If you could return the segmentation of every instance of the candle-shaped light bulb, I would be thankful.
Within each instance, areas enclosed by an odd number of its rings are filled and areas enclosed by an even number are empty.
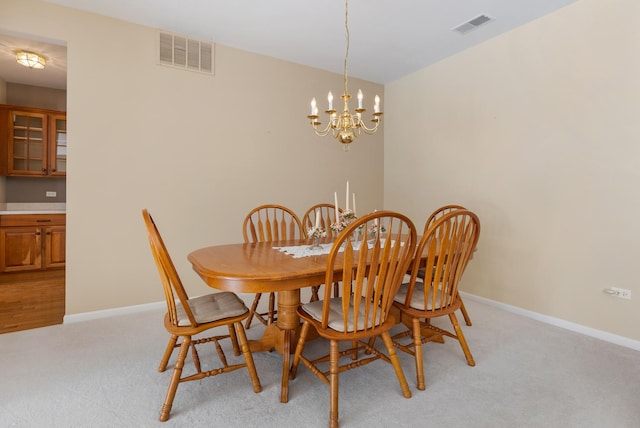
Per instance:
[[[363,102],[363,94],[361,90],[359,89],[357,94],[358,104],[358,108],[362,108]]]
[[[349,181],[347,181],[346,184],[346,206],[345,208],[348,212],[349,208]]]
[[[333,96],[331,91],[329,91],[327,99],[328,99],[328,108],[329,110],[333,110]]]
[[[311,110],[310,115],[312,115],[316,114],[317,110],[316,104],[316,100],[314,96],[311,101]]]
[[[378,95],[376,95],[374,100],[374,113],[376,113],[380,112],[380,99]]]

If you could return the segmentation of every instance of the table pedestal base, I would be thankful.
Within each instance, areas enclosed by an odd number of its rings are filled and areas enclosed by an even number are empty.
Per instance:
[[[283,356],[281,391],[281,396],[280,401],[284,403],[288,402],[288,384],[291,355],[295,350],[297,336],[300,326],[300,319],[296,311],[300,303],[300,290],[291,290],[278,292],[277,302],[278,310],[277,322],[267,325],[261,338],[256,340],[250,340],[249,345],[252,352],[268,352],[274,350]]]

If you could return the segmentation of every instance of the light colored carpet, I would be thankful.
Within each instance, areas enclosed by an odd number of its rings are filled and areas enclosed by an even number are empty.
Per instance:
[[[427,390],[416,390],[413,358],[406,354],[398,353],[413,394],[412,399],[403,399],[391,366],[381,360],[340,375],[340,423],[342,427],[420,427],[424,426],[469,427],[640,427],[640,352],[551,326],[474,301],[465,300],[473,322],[473,327],[463,327],[477,365],[469,368],[457,341],[449,339],[443,344],[431,343],[424,346]],[[158,417],[172,370],[159,374],[156,369],[168,338],[162,324],[163,312],[154,310],[135,314],[50,327],[0,335],[0,427],[326,427],[328,423],[329,390],[301,364],[297,377],[290,385],[290,400],[286,405],[279,402],[281,356],[276,353],[256,353],[254,358],[263,388],[260,394],[253,393],[248,375],[245,370],[179,385],[169,422],[160,423]],[[251,338],[260,335],[263,327],[255,326],[247,332]],[[214,353],[204,347],[201,353],[203,361]],[[311,347],[324,346],[318,339]]]

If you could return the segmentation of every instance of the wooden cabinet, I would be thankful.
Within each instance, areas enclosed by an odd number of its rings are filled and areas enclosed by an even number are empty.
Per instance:
[[[1,105],[0,110],[0,175],[17,176],[66,176],[67,145],[66,130],[66,112],[6,105]]]
[[[65,267],[66,227],[66,214],[13,214],[11,215],[0,215],[0,272],[11,272],[60,268]]]

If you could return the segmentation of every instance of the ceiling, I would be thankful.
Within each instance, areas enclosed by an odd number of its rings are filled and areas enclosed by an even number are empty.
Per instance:
[[[343,73],[345,48],[345,3],[341,0],[326,0],[318,2],[295,0],[110,0],[45,0],[46,2],[74,8],[229,46],[339,73]],[[572,3],[576,0],[350,0],[348,10],[349,44],[348,75],[383,84],[391,82],[461,51]],[[4,34],[0,28],[0,76],[9,82],[61,88],[67,87],[60,74],[66,75],[66,48]],[[12,52],[16,48],[34,50],[45,55],[51,65],[43,70],[28,70],[16,64]],[[451,30],[481,15],[492,17],[491,21],[464,34]]]

